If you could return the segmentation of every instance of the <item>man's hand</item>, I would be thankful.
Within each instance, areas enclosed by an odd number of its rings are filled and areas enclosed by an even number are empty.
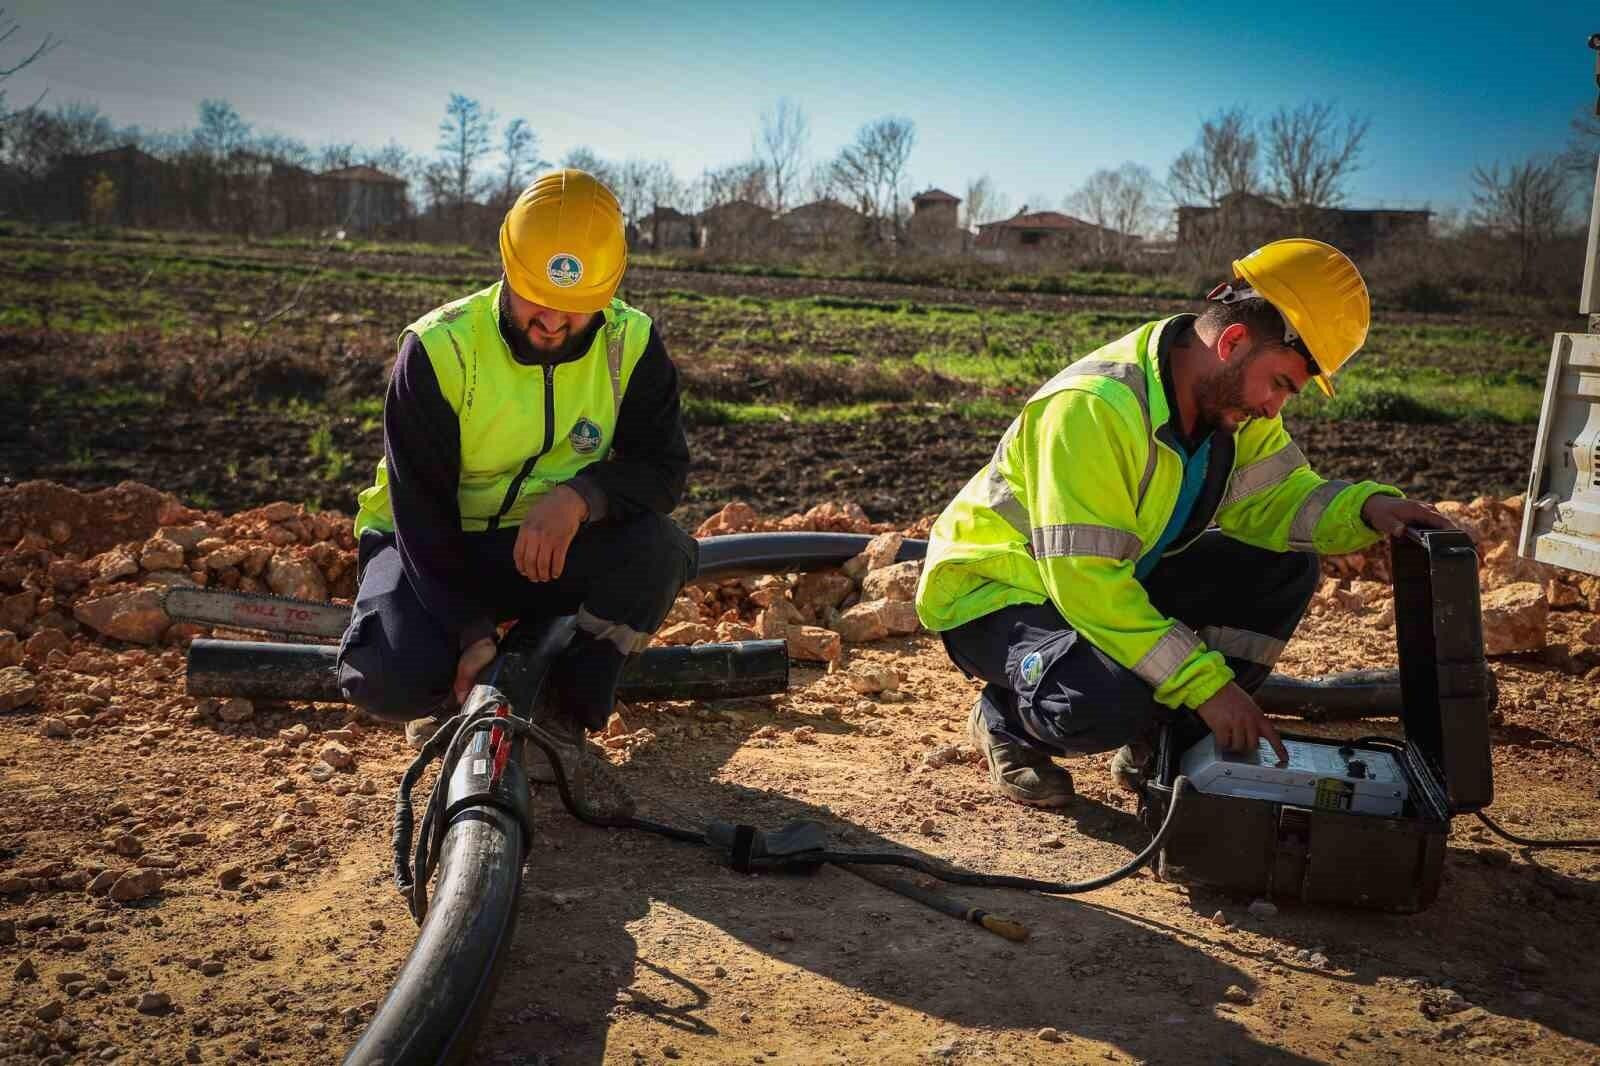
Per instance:
[[[1197,708],[1196,712],[1211,730],[1215,737],[1218,748],[1222,750],[1247,753],[1256,751],[1260,739],[1266,738],[1283,766],[1288,760],[1288,753],[1276,730],[1249,694],[1234,682],[1229,683]]]
[[[563,484],[554,487],[536,500],[521,523],[514,548],[514,558],[517,569],[530,581],[540,582],[555,580],[561,576],[569,547],[579,527],[588,514],[588,504],[579,492]]]
[[[1459,530],[1457,526],[1432,506],[1415,501],[1384,495],[1373,495],[1364,503],[1361,514],[1363,521],[1373,530],[1391,537],[1401,537],[1408,526],[1445,530]]]
[[[492,636],[479,639],[464,649],[460,657],[453,685],[453,693],[458,707],[463,704],[474,686],[478,674],[494,659],[497,652],[497,641]]]

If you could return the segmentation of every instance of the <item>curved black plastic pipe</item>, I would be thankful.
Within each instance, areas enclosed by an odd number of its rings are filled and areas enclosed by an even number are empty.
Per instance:
[[[802,532],[736,534],[706,538],[699,541],[698,578],[720,578],[747,574],[799,572],[841,565],[862,551],[873,538],[863,534]],[[922,558],[926,555],[927,541],[907,538],[896,555],[896,562]]]
[[[432,900],[418,936],[391,989],[360,1038],[344,1059],[345,1066],[397,1066],[401,1064],[453,1064],[467,1061],[513,942],[525,849],[525,834],[517,816],[495,804],[480,803],[465,807],[451,817],[443,839]],[[517,755],[523,742],[518,741],[506,771],[506,791],[519,791],[525,805],[526,787]],[[462,761],[488,758],[489,733],[481,730],[469,743]],[[449,807],[456,806],[457,792],[471,787],[470,774],[452,778]]]

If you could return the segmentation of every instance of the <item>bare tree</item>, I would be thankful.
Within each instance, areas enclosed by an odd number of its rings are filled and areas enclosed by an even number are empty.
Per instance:
[[[774,111],[762,113],[757,155],[765,166],[770,185],[770,205],[775,212],[782,212],[788,205],[789,192],[796,186],[809,140],[809,124],[803,109],[788,98],[780,98]]]
[[[1566,149],[1561,156],[1562,163],[1575,180],[1581,192],[1582,206],[1586,215],[1591,210],[1596,184],[1597,161],[1600,157],[1600,115],[1586,107],[1581,107],[1571,123],[1571,135]]]
[[[1530,278],[1535,257],[1556,235],[1566,221],[1571,198],[1570,176],[1556,159],[1536,157],[1510,167],[1503,176],[1500,164],[1475,168],[1472,176],[1475,187],[1472,219],[1492,236],[1510,242],[1516,250],[1517,284],[1526,284]]]
[[[1124,255],[1138,239],[1151,230],[1155,213],[1157,185],[1147,169],[1128,161],[1116,169],[1103,169],[1093,173],[1079,190],[1067,198],[1066,207],[1099,228],[1095,235],[1096,251],[1103,255]]]
[[[601,157],[587,146],[581,145],[570,150],[562,159],[561,166],[585,171],[591,174],[615,192],[619,176],[618,172],[619,168]]]
[[[1252,131],[1247,112],[1240,106],[1221,111],[1203,123],[1195,144],[1177,157],[1170,168],[1168,179],[1170,194],[1176,203],[1215,206],[1229,194],[1257,192],[1260,186],[1259,141]]]
[[[439,125],[440,138],[437,147],[448,170],[450,180],[445,190],[447,202],[455,211],[457,236],[465,240],[466,205],[481,191],[476,169],[482,158],[490,152],[490,132],[494,117],[493,112],[484,110],[478,101],[458,93],[452,93],[446,108],[446,115]]]
[[[616,181],[612,187],[623,209],[625,218],[630,225],[635,224],[657,206],[668,205],[679,199],[682,186],[665,160],[651,161],[635,157],[627,160],[616,169]]]
[[[879,223],[880,232],[884,226],[897,233],[900,222],[900,200],[905,191],[906,167],[916,139],[915,124],[908,118],[888,116],[866,124],[859,129],[855,140],[842,149],[833,164],[834,176],[842,190],[853,198],[862,212]]]
[[[33,49],[13,60],[0,60],[0,119],[5,118],[9,112],[5,103],[4,83],[12,76],[53,50],[59,42],[48,34]],[[0,47],[9,47],[8,43],[21,29],[20,23],[9,15],[7,9],[0,7]],[[37,106],[39,99],[29,106]]]
[[[193,134],[193,143],[201,153],[216,163],[223,163],[250,143],[251,127],[227,101],[218,99],[203,99],[199,106],[199,122]]]
[[[320,170],[324,171],[344,169],[355,164],[358,151],[356,145],[350,142],[337,142],[324,145],[317,153],[317,164]]]
[[[137,129],[117,130],[94,104],[67,103],[50,110],[34,107],[13,115],[8,123],[9,134],[6,154],[17,169],[34,178],[43,178],[67,156],[88,154],[113,147],[125,138],[137,139]]]
[[[1009,210],[1009,198],[997,191],[988,173],[977,178],[968,181],[964,200],[966,217],[965,225],[970,231],[980,225],[1005,217]]]
[[[1345,182],[1358,167],[1362,141],[1371,123],[1369,118],[1351,116],[1341,124],[1336,120],[1333,104],[1312,101],[1294,109],[1281,108],[1267,120],[1267,164],[1273,193],[1295,214],[1298,227],[1305,232],[1314,224],[1316,211],[1342,203]]]
[[[766,193],[770,186],[764,164],[755,160],[748,160],[711,169],[705,172],[702,179],[703,190],[700,197],[702,210],[742,200],[765,206]]]
[[[499,199],[500,205],[508,207],[521,191],[533,172],[548,164],[539,156],[539,138],[525,120],[519,117],[509,121],[502,134],[502,151],[504,162]]]

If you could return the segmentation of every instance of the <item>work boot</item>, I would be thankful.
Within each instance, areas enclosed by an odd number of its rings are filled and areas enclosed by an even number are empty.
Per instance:
[[[1075,794],[1071,776],[1066,770],[1054,764],[1047,754],[1015,742],[994,737],[982,716],[981,697],[974,704],[968,720],[968,732],[972,743],[985,760],[991,785],[999,794],[1018,803],[1045,808],[1063,807],[1072,801]]]
[[[548,701],[541,700],[531,720],[538,733],[556,749],[569,791],[576,805],[588,813],[603,817],[631,816],[635,809],[634,801],[614,772],[610,764],[587,740],[586,731],[568,713],[551,707]],[[556,780],[555,769],[543,748],[531,736],[524,741],[523,765],[530,783],[553,784]]]
[[[1142,798],[1144,794],[1145,785],[1154,769],[1155,749],[1149,738],[1140,738],[1118,749],[1111,762],[1110,771],[1115,782],[1124,789]]]
[[[555,747],[562,765],[570,776],[577,771],[585,743],[586,733],[570,716],[552,708],[548,700],[542,698],[534,710],[531,721],[541,728],[545,739]],[[554,767],[544,749],[530,737],[524,744],[523,765],[530,783],[550,784],[556,780]]]
[[[406,740],[413,749],[420,750],[435,734],[444,723],[452,716],[449,712],[442,710],[431,715],[408,720],[404,727]]]

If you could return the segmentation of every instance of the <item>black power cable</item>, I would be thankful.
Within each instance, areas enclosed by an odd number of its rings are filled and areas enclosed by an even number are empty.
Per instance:
[[[1600,847],[1600,839],[1538,839],[1521,837],[1505,829],[1480,810],[1474,815],[1494,833],[1504,839],[1522,847],[1561,850],[1580,850]],[[1403,746],[1388,737],[1374,735],[1358,738],[1354,744],[1387,749],[1397,753],[1403,752]]]
[[[1544,849],[1581,849],[1600,848],[1600,839],[1537,839],[1521,837],[1507,830],[1480,811],[1475,813],[1478,819],[1497,835],[1519,846]]]
[[[567,810],[581,821],[599,827],[641,830],[684,842],[716,847],[705,833],[631,815],[598,814],[573,795],[559,748],[566,746],[532,721],[515,715],[498,716],[498,700],[468,701],[478,709],[457,714],[443,724],[405,772],[397,798],[394,838],[395,881],[419,923],[426,911],[426,887],[444,838],[447,785],[472,733],[500,726],[510,735],[536,743],[551,761],[556,787]],[[1186,778],[1180,776],[1174,783],[1173,800],[1159,828],[1144,849],[1119,868],[1101,876],[1078,882],[1062,882],[1019,876],[977,873],[948,867],[919,856],[889,851],[866,851],[811,848],[780,857],[784,862],[798,864],[883,865],[909,868],[954,885],[1018,889],[1058,895],[1078,894],[1100,889],[1131,875],[1155,858],[1176,823],[1176,813],[1190,787]],[[427,764],[441,757],[443,762],[427,805],[419,840],[412,857],[412,811],[410,793]]]

